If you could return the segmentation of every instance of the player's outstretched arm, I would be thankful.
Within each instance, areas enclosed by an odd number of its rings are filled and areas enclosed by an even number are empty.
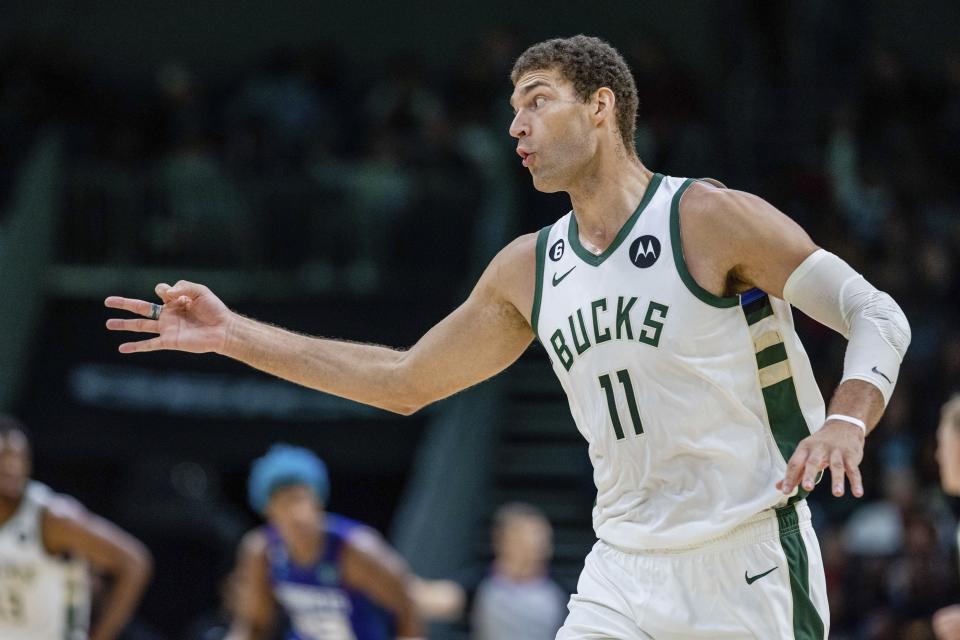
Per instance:
[[[535,236],[527,235],[511,243],[490,264],[466,301],[427,333],[409,350],[305,336],[235,314],[204,285],[182,281],[173,286],[159,284],[155,291],[164,303],[158,319],[150,319],[153,306],[147,301],[116,297],[106,298],[105,306],[145,316],[138,319],[109,319],[108,329],[156,334],[153,338],[120,345],[122,354],[169,349],[198,353],[215,352],[301,385],[406,415],[496,374],[518,358],[534,338],[527,317],[518,310],[528,308],[533,298]]]
[[[865,434],[876,425],[894,388],[900,364],[910,340],[910,329],[903,312],[890,296],[876,289],[838,257],[818,248],[798,224],[760,198],[746,193],[698,184],[690,188],[681,211],[681,229],[685,248],[691,245],[712,254],[712,261],[740,291],[756,286],[771,295],[785,299],[807,315],[843,334],[849,341],[845,359],[844,376],[828,407],[828,419],[819,431],[800,442],[789,462],[785,476],[776,486],[789,495],[799,486],[812,491],[817,474],[830,467],[833,495],[842,496],[846,477],[856,498],[864,495],[859,466],[862,459]],[[727,239],[723,244],[711,241],[717,236]]]
[[[71,499],[57,498],[45,512],[43,526],[44,543],[48,551],[55,554],[66,554],[85,559],[93,569],[110,576],[112,585],[104,600],[101,616],[90,635],[91,640],[112,640],[118,636],[135,611],[152,572],[152,557],[143,544],[110,522],[91,513]]]

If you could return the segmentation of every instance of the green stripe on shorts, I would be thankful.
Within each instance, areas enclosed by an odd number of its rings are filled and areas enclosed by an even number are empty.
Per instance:
[[[825,628],[810,596],[809,581],[808,556],[799,525],[799,518],[794,504],[776,510],[779,530],[779,539],[787,559],[793,603],[793,627],[795,640],[824,640]]]

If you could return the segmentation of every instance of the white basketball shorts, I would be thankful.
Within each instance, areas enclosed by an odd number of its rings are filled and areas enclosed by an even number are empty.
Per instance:
[[[628,554],[599,540],[588,555],[576,591],[568,603],[569,614],[556,640],[682,640],[701,639],[826,640],[829,632],[829,614],[823,565],[819,545],[810,520],[810,510],[804,500],[794,505],[763,511],[725,535],[696,547]]]

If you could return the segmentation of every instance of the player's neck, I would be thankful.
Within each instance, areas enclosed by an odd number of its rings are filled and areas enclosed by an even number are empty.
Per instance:
[[[309,543],[293,544],[287,544],[287,552],[294,563],[299,566],[311,566],[317,562],[322,556],[324,549],[324,545],[322,539],[318,539]]]
[[[577,183],[568,190],[579,230],[581,243],[589,250],[600,253],[610,245],[623,225],[637,208],[654,174],[637,159],[624,159],[622,155],[608,155],[599,159]]]
[[[494,559],[493,570],[495,574],[515,582],[524,582],[540,578],[545,575],[545,568],[542,563],[538,562],[524,561],[515,561],[511,562],[503,559]]]
[[[284,545],[289,556],[293,563],[299,566],[310,566],[316,563],[324,553],[325,541],[325,537],[321,532],[319,524],[315,535],[302,536],[295,539],[284,539]]]

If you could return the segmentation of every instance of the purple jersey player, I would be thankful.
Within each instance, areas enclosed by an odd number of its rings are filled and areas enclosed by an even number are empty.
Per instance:
[[[249,484],[250,504],[267,518],[267,524],[248,533],[241,546],[238,563],[241,590],[238,610],[228,640],[254,640],[270,634],[279,604],[291,622],[287,640],[381,640],[388,637],[411,638],[422,636],[421,625],[409,592],[410,578],[402,561],[370,527],[324,511],[330,487],[324,463],[307,449],[278,444],[253,464]]]

